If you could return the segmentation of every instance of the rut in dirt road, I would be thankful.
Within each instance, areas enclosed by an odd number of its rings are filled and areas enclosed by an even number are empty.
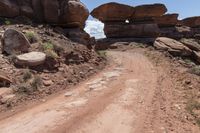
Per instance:
[[[148,107],[152,100],[157,83],[157,72],[152,64],[143,54],[139,53],[117,52],[108,52],[108,56],[110,61],[110,67],[89,80],[89,81],[82,83],[69,92],[65,94],[56,97],[38,106],[29,109],[10,117],[0,121],[0,133],[51,133],[55,132],[78,133],[103,133],[101,132],[110,133],[127,133],[140,132],[143,127],[143,124],[148,111]]]

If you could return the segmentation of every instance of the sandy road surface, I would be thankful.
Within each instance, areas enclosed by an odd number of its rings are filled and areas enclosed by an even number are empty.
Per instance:
[[[61,132],[66,133],[135,133],[142,132],[143,127],[149,106],[153,98],[157,83],[158,73],[150,61],[142,53],[116,52],[108,52],[109,57],[112,65],[107,69],[98,74],[89,80],[82,83],[77,86],[69,92],[56,97],[41,104],[19,113],[15,115],[0,121],[0,133],[52,133],[56,132],[57,133]]]

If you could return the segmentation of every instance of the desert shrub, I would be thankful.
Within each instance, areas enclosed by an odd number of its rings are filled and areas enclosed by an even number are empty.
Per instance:
[[[11,23],[11,21],[7,20],[6,19],[4,23],[7,25],[10,25]]]
[[[194,67],[189,70],[189,72],[197,75],[200,76],[200,66],[196,66]]]
[[[200,118],[198,114],[194,112],[196,111],[194,110],[200,110],[200,103],[197,101],[193,100],[189,100],[186,106],[186,110],[193,116],[195,120],[197,125],[200,126]]]
[[[21,84],[19,84],[15,90],[15,92],[27,94],[31,94],[31,93],[36,91],[40,88],[38,87],[41,87],[42,83],[42,79],[38,76],[34,76],[34,77],[27,81],[22,81]],[[26,76],[28,76],[25,78],[29,78],[30,74],[29,76],[29,72]]]
[[[13,55],[9,55],[8,58],[8,59],[10,63],[16,62],[17,57],[16,56],[18,55],[15,54],[11,54]]]
[[[23,80],[26,82],[30,79],[32,78],[32,74],[29,70],[25,70],[23,74]]]
[[[51,58],[56,59],[58,58],[58,55],[55,51],[51,50],[47,50],[45,51],[47,58]]]
[[[29,31],[31,32],[26,32],[25,35],[29,41],[30,43],[34,43],[37,42],[38,39],[37,38],[35,34],[36,33]]]
[[[106,58],[107,55],[105,54],[107,54],[106,51],[102,51],[104,50],[100,51],[97,51],[97,53],[100,57],[105,58]]]
[[[50,42],[47,42],[43,44],[42,45],[43,51],[50,50],[54,50],[54,46],[52,42],[48,41]]]
[[[64,48],[61,46],[57,44],[52,45],[54,46],[54,51],[59,54],[59,53],[63,53],[64,52]]]
[[[31,86],[27,83],[23,83],[19,85],[16,91],[16,92],[21,93],[30,93],[31,91]]]
[[[34,91],[35,91],[39,89],[39,88],[42,84],[42,80],[40,76],[35,76],[33,80],[30,84],[33,92]]]
[[[61,50],[61,48],[57,46],[50,42],[47,42],[43,44],[42,47],[44,52],[46,53],[47,57],[51,58],[56,59],[59,57],[56,51],[57,49],[57,51]]]

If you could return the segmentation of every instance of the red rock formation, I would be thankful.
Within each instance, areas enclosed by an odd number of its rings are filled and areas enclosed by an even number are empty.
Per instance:
[[[32,19],[32,18],[40,22],[45,22],[68,27],[76,27],[83,28],[87,19],[89,15],[89,12],[85,5],[78,0],[28,0],[4,0],[0,1],[0,16],[5,17],[11,17],[24,16],[28,17]]]
[[[126,22],[124,21],[131,18],[129,17],[133,16],[132,15],[134,11],[134,7],[126,5],[113,2],[109,3],[107,3],[100,6],[94,9],[91,13],[92,16],[103,22],[116,21]]]

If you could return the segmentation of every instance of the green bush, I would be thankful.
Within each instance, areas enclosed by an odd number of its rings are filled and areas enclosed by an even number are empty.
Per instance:
[[[29,31],[31,32],[26,32],[25,35],[29,41],[30,43],[34,43],[37,42],[38,39],[37,38],[35,34],[36,33]]]
[[[23,80],[26,82],[30,79],[32,78],[32,74],[29,70],[25,70],[23,74]]]
[[[100,51],[97,51],[97,53],[100,57],[105,58],[106,58],[107,55],[105,54],[107,54],[106,51],[102,51],[104,50]]]
[[[51,50],[46,50],[45,52],[47,57],[54,58],[52,59],[57,59],[58,57],[58,55],[55,51]]]
[[[194,67],[189,70],[190,72],[191,73],[195,74],[199,76],[200,76],[200,66],[196,66]]]
[[[33,80],[30,85],[31,85],[32,89],[32,91],[35,91],[39,89],[39,88],[42,84],[42,80],[40,76],[35,76]]]
[[[53,43],[49,42],[45,42],[47,43],[42,44],[42,47],[44,51],[49,50],[53,50],[54,52],[54,47]]]

